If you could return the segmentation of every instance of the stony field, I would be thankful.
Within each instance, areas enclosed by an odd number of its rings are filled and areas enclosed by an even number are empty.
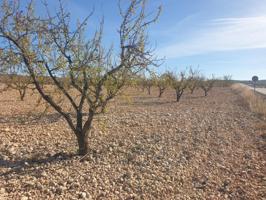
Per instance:
[[[56,113],[50,112],[39,117],[40,108],[35,108],[36,97],[27,96],[24,102],[19,101],[15,90],[0,94],[0,199],[28,200],[67,199],[161,199],[186,200],[191,199],[214,200],[218,199],[247,200],[261,200],[266,198],[266,158],[266,120],[250,111],[243,99],[229,88],[214,88],[208,97],[203,97],[201,90],[192,95],[187,94],[176,104],[173,91],[169,91],[160,99],[156,97],[156,91],[150,96],[138,91],[132,91],[111,103],[106,114],[97,116],[94,122],[94,129],[90,137],[91,152],[82,163],[76,154],[76,140],[64,120],[58,117]]]

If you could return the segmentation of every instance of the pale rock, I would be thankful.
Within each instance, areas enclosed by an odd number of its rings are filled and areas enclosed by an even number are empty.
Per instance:
[[[4,130],[5,132],[9,132],[10,130],[10,128],[6,127]]]
[[[87,195],[86,192],[82,192],[79,194],[79,198],[82,199],[86,199]]]
[[[46,177],[47,177],[47,174],[44,170],[41,174],[41,176]]]
[[[0,188],[0,194],[5,194],[6,192],[5,188]]]
[[[23,197],[22,195],[21,200],[28,200],[28,197],[24,196]]]
[[[9,152],[9,153],[13,155],[16,154],[16,149],[13,147],[12,147],[8,150]]]

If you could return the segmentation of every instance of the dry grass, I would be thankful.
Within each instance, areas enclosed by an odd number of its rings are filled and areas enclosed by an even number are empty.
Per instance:
[[[242,84],[233,84],[232,87],[232,89],[240,93],[240,95],[244,97],[244,98],[248,104],[250,109],[254,112],[259,114],[266,115],[266,101],[263,97],[262,99],[262,95],[257,94],[252,91],[249,87]]]

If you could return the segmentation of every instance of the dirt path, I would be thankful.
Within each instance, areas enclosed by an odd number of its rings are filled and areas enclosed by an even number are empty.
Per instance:
[[[0,197],[10,199],[119,199],[222,199],[249,199],[259,200],[265,198],[265,141],[266,123],[247,109],[243,100],[229,89],[218,88],[212,91],[206,99],[199,90],[195,95],[187,95],[178,103],[174,102],[174,93],[169,92],[161,99],[144,95],[138,97],[133,95],[141,92],[131,93],[131,97],[113,103],[108,113],[95,120],[95,129],[91,136],[90,143],[92,151],[85,162],[79,162],[77,157],[68,155],[75,152],[76,144],[73,136],[64,121],[51,114],[45,118],[38,120],[31,116],[21,117],[28,109],[32,103],[29,97],[26,103],[11,102],[13,93],[0,97],[1,104],[0,129]],[[9,115],[7,107],[12,111],[13,115]],[[20,115],[14,116],[15,111]]]

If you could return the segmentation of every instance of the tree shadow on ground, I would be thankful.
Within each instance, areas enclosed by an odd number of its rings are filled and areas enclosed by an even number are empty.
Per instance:
[[[207,97],[204,95],[201,95],[197,96],[187,96],[183,99],[201,99]]]
[[[176,103],[176,101],[134,101],[136,102],[126,103],[120,103],[121,106],[129,106],[127,105],[136,106],[156,106],[169,104],[174,103]]]
[[[4,100],[0,100],[0,103],[5,103],[16,102],[18,100],[10,99],[2,99]]]
[[[0,115],[0,124],[14,123],[17,124],[22,125],[29,124],[33,125],[42,124],[49,124],[57,122],[61,119],[63,118],[61,114],[57,113],[44,113],[46,114],[41,113],[41,114],[28,113],[26,114],[18,115],[6,116]],[[71,112],[67,113],[72,117],[75,118],[77,114],[73,113],[69,113]],[[84,113],[81,115],[85,116],[88,116],[89,113]]]
[[[77,154],[69,154],[61,152],[51,156],[50,156],[43,158],[37,158],[39,159],[34,158],[24,159],[12,161],[13,160],[8,160],[0,159],[0,168],[6,168],[10,169],[9,171],[2,173],[0,173],[0,177],[4,177],[14,173],[18,175],[21,175],[29,173],[29,171],[36,172],[41,171],[34,167],[37,165],[40,165],[55,164],[61,161],[71,160],[77,156]]]
[[[47,124],[54,123],[60,120],[61,116],[61,115],[57,113],[45,114],[35,114],[30,113],[22,115],[3,116],[0,115],[0,124],[10,123],[14,123],[22,125],[26,124],[30,124],[34,125],[39,124]]]
[[[151,96],[135,96],[131,97],[134,98],[136,100],[145,100],[152,99],[156,99],[159,97]]]

